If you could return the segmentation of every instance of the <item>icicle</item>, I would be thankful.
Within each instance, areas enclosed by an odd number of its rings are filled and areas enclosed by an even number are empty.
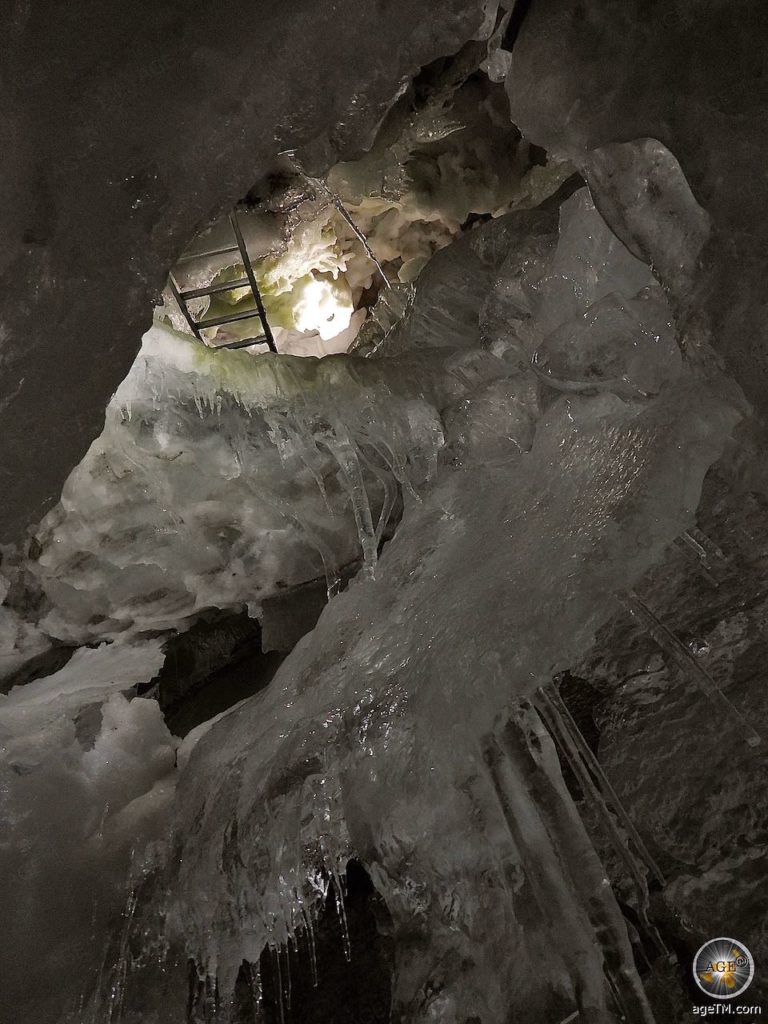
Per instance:
[[[276,944],[272,947],[272,956],[275,967],[275,972],[277,996],[279,1019],[280,1024],[285,1024],[285,1015],[282,973],[280,963],[280,946]]]
[[[610,1004],[615,1001],[606,975],[611,974],[629,1023],[652,1024],[653,1017],[633,962],[626,927],[600,863],[564,783],[552,740],[532,707],[520,707],[517,720],[508,722],[498,736],[488,739],[483,754],[503,814],[513,840],[521,856],[526,878],[543,914],[554,922],[552,937],[570,971],[579,1009],[587,1019],[608,1017]]]
[[[122,1017],[122,1011],[128,972],[130,931],[138,902],[137,888],[135,883],[131,881],[124,911],[117,957],[110,986],[107,1013],[106,1024],[118,1023]],[[131,860],[133,863],[134,851],[131,852]]]
[[[540,714],[584,792],[585,797],[589,799],[603,822],[615,848],[635,885],[639,916],[650,939],[662,955],[668,955],[669,951],[649,917],[649,896],[645,876],[619,830],[609,807],[616,813],[633,839],[641,859],[658,880],[663,884],[663,877],[603,772],[559,694],[539,688],[537,694]],[[589,769],[595,770],[592,761],[584,756],[585,747],[598,767],[596,774],[603,788],[602,794],[595,783]]]
[[[262,1024],[262,1016],[263,996],[260,972],[255,965],[248,963],[249,981],[249,986],[251,998],[251,1004],[253,1016],[253,1024]]]
[[[664,876],[650,853],[612,785],[605,774],[602,767],[584,738],[564,701],[556,689],[548,692],[540,688],[539,693],[562,724],[562,728],[570,737],[573,745],[583,761],[593,773],[603,793],[607,798],[613,811],[620,820],[623,826],[632,839],[638,852],[649,871],[662,886],[665,881]]]
[[[305,466],[312,476],[318,488],[326,508],[332,517],[336,514],[330,503],[325,483],[321,475],[313,464],[310,457],[306,452],[301,452],[300,457],[301,461]]]
[[[347,484],[363,556],[365,574],[372,578],[375,574],[375,569],[378,557],[378,546],[372,519],[372,514],[357,454],[349,437],[338,442],[326,437],[325,442],[329,450],[337,461]]]
[[[688,649],[653,613],[635,593],[629,592],[620,598],[622,604],[639,623],[644,626],[648,633],[661,649],[668,655],[681,671],[691,679],[713,703],[714,707],[723,712],[741,729],[749,747],[756,748],[762,744],[762,737],[735,707],[711,676],[706,671]]]
[[[421,497],[415,489],[411,481],[404,462],[402,458],[396,454],[392,446],[386,442],[381,441],[373,447],[378,453],[402,487],[416,502],[421,502]],[[385,451],[389,457],[385,456]]]
[[[342,935],[342,941],[345,960],[351,963],[351,945],[345,906],[345,896],[342,878],[340,873],[334,865],[332,876],[336,907],[338,917]]]
[[[377,544],[380,544],[385,530],[389,522],[397,496],[397,487],[390,474],[376,466],[373,460],[364,456],[360,452],[360,457],[373,476],[377,478],[381,484],[384,493],[381,510],[375,532]]]
[[[319,981],[318,976],[314,928],[311,915],[311,909],[308,914],[302,906],[301,910],[304,920],[308,946],[309,951],[310,967],[313,988],[317,988]]]
[[[291,998],[292,994],[291,981],[290,949],[291,945],[291,938],[289,936],[285,944],[286,975],[285,992],[286,1009],[290,1012],[291,1008]]]

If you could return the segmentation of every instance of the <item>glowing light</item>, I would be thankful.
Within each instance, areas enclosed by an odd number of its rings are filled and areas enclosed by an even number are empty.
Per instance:
[[[304,332],[316,331],[323,340],[330,340],[348,327],[354,310],[351,294],[342,280],[333,280],[327,277],[319,277],[309,274],[295,285],[292,292],[294,321],[297,329]]]

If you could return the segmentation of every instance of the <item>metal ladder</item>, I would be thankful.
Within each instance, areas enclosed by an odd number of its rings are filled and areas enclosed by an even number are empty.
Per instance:
[[[237,217],[236,211],[232,211],[228,217],[236,239],[236,245],[206,253],[196,253],[183,257],[184,261],[229,253],[239,252],[245,271],[246,276],[237,280],[185,291],[180,289],[172,272],[169,276],[169,286],[174,297],[193,334],[202,344],[208,344],[200,332],[204,329],[258,317],[263,331],[260,335],[210,347],[230,349],[239,349],[265,343],[273,353],[277,350],[258,287],[252,265]],[[243,311],[196,321],[187,306],[187,300],[234,290],[250,286],[256,309]]]

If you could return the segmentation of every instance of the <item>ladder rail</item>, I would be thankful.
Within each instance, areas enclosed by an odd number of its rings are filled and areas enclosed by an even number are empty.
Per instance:
[[[236,245],[211,252],[184,256],[178,262],[226,253],[239,252],[245,271],[246,276],[235,281],[186,290],[180,289],[171,271],[169,275],[169,286],[176,302],[189,327],[196,339],[213,348],[239,349],[265,343],[271,352],[278,353],[247,248],[236,213],[233,209],[229,215],[229,221],[235,235]],[[250,288],[256,309],[236,312],[200,320],[196,320],[189,309],[186,300],[210,296],[247,287]],[[264,335],[218,345],[209,345],[201,332],[205,329],[242,321],[251,318],[259,318]]]
[[[213,327],[237,322],[251,318],[261,318],[258,310],[250,309],[205,319],[197,322],[197,327],[202,330]]]
[[[204,343],[204,340],[201,334],[197,323],[192,316],[171,272],[169,275],[169,285],[176,301],[192,332],[197,339]]]
[[[236,212],[232,210],[229,216],[230,223],[233,229],[244,266],[251,288],[268,345],[272,352],[277,352],[273,336],[268,321],[245,242],[240,227]]]

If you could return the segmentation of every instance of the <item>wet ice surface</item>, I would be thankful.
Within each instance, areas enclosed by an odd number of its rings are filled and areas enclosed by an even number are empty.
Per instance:
[[[175,626],[204,606],[254,606],[281,581],[298,582],[326,571],[331,589],[339,566],[361,554],[364,568],[346,592],[337,594],[264,693],[243,703],[184,743],[167,840],[167,875],[142,919],[151,927],[167,915],[169,936],[184,943],[202,973],[217,978],[224,1015],[242,959],[256,963],[263,947],[310,928],[318,898],[353,853],[365,863],[392,916],[397,944],[394,1015],[402,1021],[502,1021],[510,1005],[524,1005],[531,1019],[560,1020],[578,1007],[588,1021],[610,1020],[616,992],[629,1020],[650,1020],[621,918],[600,864],[564,787],[551,741],[530,701],[535,690],[582,655],[625,592],[693,520],[702,480],[745,411],[738,389],[680,356],[673,309],[649,270],[609,233],[585,189],[567,199],[557,216],[510,214],[446,250],[422,289],[440,289],[439,268],[461,275],[461,259],[483,265],[441,345],[437,335],[419,351],[421,316],[406,317],[393,355],[306,360],[202,352],[172,334],[151,331],[139,360],[109,408],[106,426],[38,534],[42,549],[34,569],[46,597],[39,628],[67,639],[115,638],[149,677],[153,653],[141,633]],[[157,835],[157,818],[124,810],[172,787],[158,707],[112,695],[90,753],[73,747],[77,703],[46,708],[37,732],[57,753],[47,771],[54,789],[64,773],[90,780],[90,764],[130,729],[130,715],[146,715],[156,745],[145,760],[157,770],[119,769],[133,788],[110,805],[111,781],[89,786],[90,818],[130,838],[137,850]],[[52,683],[40,681],[0,702],[0,724],[6,732]],[[6,759],[10,807],[40,775],[21,776]],[[66,845],[60,870],[82,885],[82,858]],[[19,823],[13,843],[39,843],[37,819]],[[377,549],[397,501],[403,518],[379,557]],[[112,997],[90,994],[90,1013],[114,1012]],[[63,670],[74,689],[85,659]]]
[[[517,468],[456,468],[404,520],[380,562],[376,580],[357,582],[327,608],[311,638],[303,640],[262,699],[242,706],[205,736],[181,781],[179,912],[202,962],[230,972],[268,938],[281,939],[301,921],[299,895],[308,898],[306,878],[319,855],[330,871],[350,852],[340,840],[348,831],[352,849],[365,840],[375,881],[404,930],[422,914],[427,922],[422,957],[401,976],[397,999],[403,1014],[414,1014],[428,979],[442,978],[442,999],[457,1019],[484,1005],[495,1020],[512,991],[525,980],[488,956],[503,934],[515,931],[514,900],[504,900],[504,870],[526,873],[537,852],[488,841],[502,824],[483,762],[482,742],[498,714],[575,657],[613,608],[612,591],[629,583],[684,526],[695,506],[701,477],[734,420],[733,411],[711,400],[706,420],[699,414],[700,390],[672,389],[665,402],[639,412],[616,399],[562,400],[540,424],[531,451]],[[576,923],[553,941],[554,989],[577,1000],[574,989],[586,984],[598,1002],[608,994],[592,991],[601,972],[599,954],[563,963],[584,922]],[[531,787],[523,772],[536,773],[521,730],[512,789]],[[457,976],[440,963],[456,943],[455,931],[466,933],[465,966]],[[238,866],[234,878],[221,872],[221,836],[229,829],[227,863]],[[487,872],[499,882],[491,907],[479,878]],[[226,893],[233,885],[240,899],[235,929]],[[448,574],[461,573],[461,600],[456,599]],[[677,458],[684,450],[690,475],[681,480]],[[245,852],[259,846],[258,868]],[[563,836],[543,832],[554,848]]]

